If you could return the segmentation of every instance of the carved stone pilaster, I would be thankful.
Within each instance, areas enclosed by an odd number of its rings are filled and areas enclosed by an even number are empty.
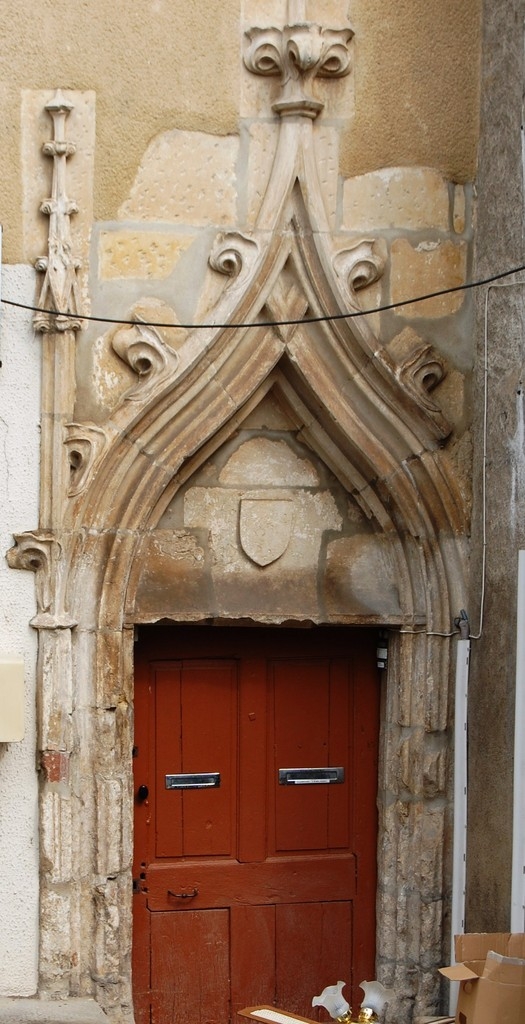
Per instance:
[[[81,328],[79,292],[77,273],[80,263],[73,253],[70,226],[70,216],[78,211],[77,204],[68,198],[66,192],[66,161],[75,151],[75,145],[65,140],[65,122],[73,106],[58,89],[55,96],[46,106],[53,123],[53,139],[44,144],[43,152],[53,159],[52,194],[40,206],[41,212],[49,217],[48,255],[37,260],[36,269],[45,273],[38,303],[42,310],[59,311],[62,315],[56,316],[39,311],[34,318],[34,327],[38,332],[77,331]]]
[[[281,116],[300,115],[315,119],[325,104],[313,95],[312,87],[315,78],[339,78],[349,74],[351,67],[349,44],[354,34],[349,27],[341,29],[329,29],[313,23],[305,22],[286,26],[282,30],[275,28],[251,28],[245,33],[248,43],[244,55],[244,63],[248,70],[257,75],[281,77],[282,90],[280,98],[273,104],[272,109]]]
[[[64,610],[60,593],[60,563],[62,556],[61,544],[50,534],[26,532],[22,534],[14,535],[15,546],[8,550],[6,557],[10,568],[31,570],[36,573],[35,585],[37,608],[37,614],[31,621],[31,625],[40,629],[65,629],[73,627],[77,624]]]

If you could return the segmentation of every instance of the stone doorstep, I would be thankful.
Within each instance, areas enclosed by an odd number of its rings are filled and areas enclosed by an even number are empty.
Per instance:
[[[434,1016],[430,1017],[426,1016],[424,1017],[418,1017],[414,1019],[414,1024],[454,1024],[455,1020],[455,1016]]]
[[[101,1008],[92,998],[70,998],[63,1000],[43,1000],[36,998],[0,997],[0,1024],[108,1024],[108,1018]]]

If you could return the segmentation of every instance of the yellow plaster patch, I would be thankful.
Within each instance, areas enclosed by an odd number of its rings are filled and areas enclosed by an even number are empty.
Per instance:
[[[147,279],[165,279],[171,274],[181,254],[189,248],[193,241],[193,236],[176,236],[154,231],[109,231],[101,233],[99,243],[99,275],[102,280],[130,278]]]
[[[454,231],[458,234],[462,234],[465,229],[466,225],[466,212],[465,189],[462,185],[456,185],[454,191],[453,220]]]
[[[431,168],[397,167],[386,168],[346,180],[344,184],[343,203],[343,228],[350,230],[364,230],[401,227],[411,230],[419,230],[429,228],[449,230],[449,195],[447,182],[439,172]]]
[[[236,184],[236,164],[239,146],[238,136],[217,137],[200,132],[182,131],[174,129],[155,138],[147,149],[137,173],[129,198],[124,202],[119,211],[120,219],[166,221],[201,226],[212,224],[225,225],[235,222],[237,193]]]
[[[400,302],[411,297],[458,286],[465,283],[467,248],[465,243],[455,244],[450,241],[439,243],[420,243],[415,249],[406,239],[397,239],[391,246],[391,302]],[[436,318],[449,315],[458,311],[463,303],[464,293],[460,291],[412,304],[404,305],[395,311],[398,315],[411,318],[422,317]]]

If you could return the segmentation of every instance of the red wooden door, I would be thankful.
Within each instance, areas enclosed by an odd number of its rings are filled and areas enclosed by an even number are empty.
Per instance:
[[[215,629],[144,629],[137,651],[135,720],[134,995],[137,1024],[227,1024],[243,1006],[267,1002],[312,1017],[311,997],[340,978],[348,981],[346,996],[360,1003],[359,982],[374,976],[377,751],[379,697],[373,632]]]

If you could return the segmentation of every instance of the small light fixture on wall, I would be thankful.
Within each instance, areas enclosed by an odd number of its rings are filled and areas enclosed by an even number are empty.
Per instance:
[[[388,653],[388,632],[385,630],[379,630],[378,635],[378,645],[376,650],[377,666],[380,669],[385,669],[387,665]]]

